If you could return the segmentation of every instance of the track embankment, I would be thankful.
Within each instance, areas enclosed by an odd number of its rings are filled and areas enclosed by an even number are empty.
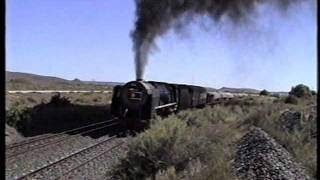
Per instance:
[[[260,128],[254,128],[244,136],[239,142],[235,160],[235,166],[238,176],[242,179],[247,179],[258,180],[256,179],[273,180],[279,179],[288,180],[302,180],[311,179],[305,172],[301,166],[297,163],[294,160],[287,150],[280,145],[276,141]]]

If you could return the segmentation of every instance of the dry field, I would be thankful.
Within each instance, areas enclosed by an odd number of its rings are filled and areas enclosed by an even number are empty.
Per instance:
[[[22,107],[33,107],[39,104],[44,103],[48,103],[53,95],[55,94],[53,93],[28,93],[24,94],[20,93],[12,94],[7,93],[6,96],[6,109],[17,106]],[[87,93],[60,93],[62,97],[69,99],[72,104],[85,105],[106,105],[111,103],[111,98],[112,94],[89,92]]]

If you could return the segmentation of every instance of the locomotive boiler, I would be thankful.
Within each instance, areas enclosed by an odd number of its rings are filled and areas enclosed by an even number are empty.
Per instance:
[[[111,108],[111,113],[120,119],[125,127],[129,129],[137,129],[145,127],[149,124],[149,120],[156,117],[157,115],[164,116],[187,108],[204,107],[207,101],[207,92],[205,87],[180,84],[173,84],[162,82],[148,81],[138,80],[129,82],[122,86],[119,85],[114,87]]]

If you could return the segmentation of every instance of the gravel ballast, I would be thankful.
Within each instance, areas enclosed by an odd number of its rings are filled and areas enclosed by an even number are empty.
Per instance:
[[[85,137],[80,136],[80,137],[73,139],[60,143],[35,150],[28,153],[21,154],[14,158],[6,159],[6,179],[14,179],[35,170],[50,164],[76,152],[97,143],[101,142],[110,138],[111,137],[105,136],[98,139],[92,139],[89,137],[83,136]],[[38,173],[39,175],[34,176],[35,179],[52,179],[56,178],[60,176],[64,173],[80,164],[89,159],[94,157],[100,153],[107,150],[115,145],[120,142],[126,142],[125,138],[115,138],[115,139],[89,151],[86,151],[57,165],[44,170]],[[89,163],[84,166],[87,170],[85,171],[81,168],[76,171],[72,173],[72,179],[76,179],[80,176],[89,179],[94,179],[105,174],[106,171],[111,167],[113,163],[117,162],[118,158],[125,153],[121,148],[117,148]]]
[[[294,160],[287,150],[285,149],[279,144],[276,141],[260,128],[253,128],[250,132],[245,135],[239,142],[236,154],[235,163],[236,172],[239,178],[244,179],[250,179],[254,180],[259,179],[274,180],[278,179],[289,180],[305,180],[310,178],[304,171],[302,167],[297,163]]]

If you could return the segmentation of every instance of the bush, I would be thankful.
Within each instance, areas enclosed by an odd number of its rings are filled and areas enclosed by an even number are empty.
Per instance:
[[[311,95],[316,96],[317,94],[315,90],[312,90],[311,93]]]
[[[291,91],[288,93],[291,95],[293,95],[300,98],[303,97],[307,97],[311,96],[311,92],[308,86],[302,85],[304,84],[300,84],[294,87],[292,87]]]
[[[20,108],[13,106],[15,107],[13,107],[6,111],[6,122],[9,126],[13,127],[18,130],[20,131],[22,128],[22,123],[29,121],[30,121],[31,117],[31,109],[26,107],[24,108]]]
[[[115,179],[161,179],[185,177],[190,177],[190,179],[210,179],[214,180],[223,179],[234,179],[234,176],[231,162],[233,158],[235,146],[235,140],[241,136],[239,131],[235,126],[231,126],[243,117],[243,111],[237,104],[231,107],[219,106],[184,111],[160,121],[158,120],[153,122],[150,129],[134,138],[130,140],[128,155],[117,164],[110,174]]]
[[[281,97],[280,94],[276,93],[271,95],[273,97],[280,98]]]
[[[270,95],[270,91],[269,93],[268,91],[264,89],[264,91],[263,89],[260,93],[260,95],[265,96],[266,96]]]
[[[207,146],[208,142],[207,138],[198,134],[192,127],[188,127],[186,123],[175,117],[170,117],[159,122],[152,124],[150,129],[134,138],[129,145],[129,150],[125,159],[122,159],[119,165],[115,167],[112,173],[115,179],[145,179],[150,177],[154,178],[156,174],[159,170],[165,170],[169,167],[173,167],[178,171],[183,170],[187,165],[189,161],[195,158],[205,158],[204,154],[210,152],[210,148]]]
[[[29,97],[27,98],[28,102],[32,103],[36,103],[36,100],[31,97]]]
[[[55,94],[57,95],[52,96],[50,102],[48,104],[56,106],[63,106],[70,105],[70,101],[69,99],[65,97],[61,97],[60,94],[60,93]]]
[[[295,96],[291,95],[287,96],[284,102],[287,104],[298,104],[298,100]]]

